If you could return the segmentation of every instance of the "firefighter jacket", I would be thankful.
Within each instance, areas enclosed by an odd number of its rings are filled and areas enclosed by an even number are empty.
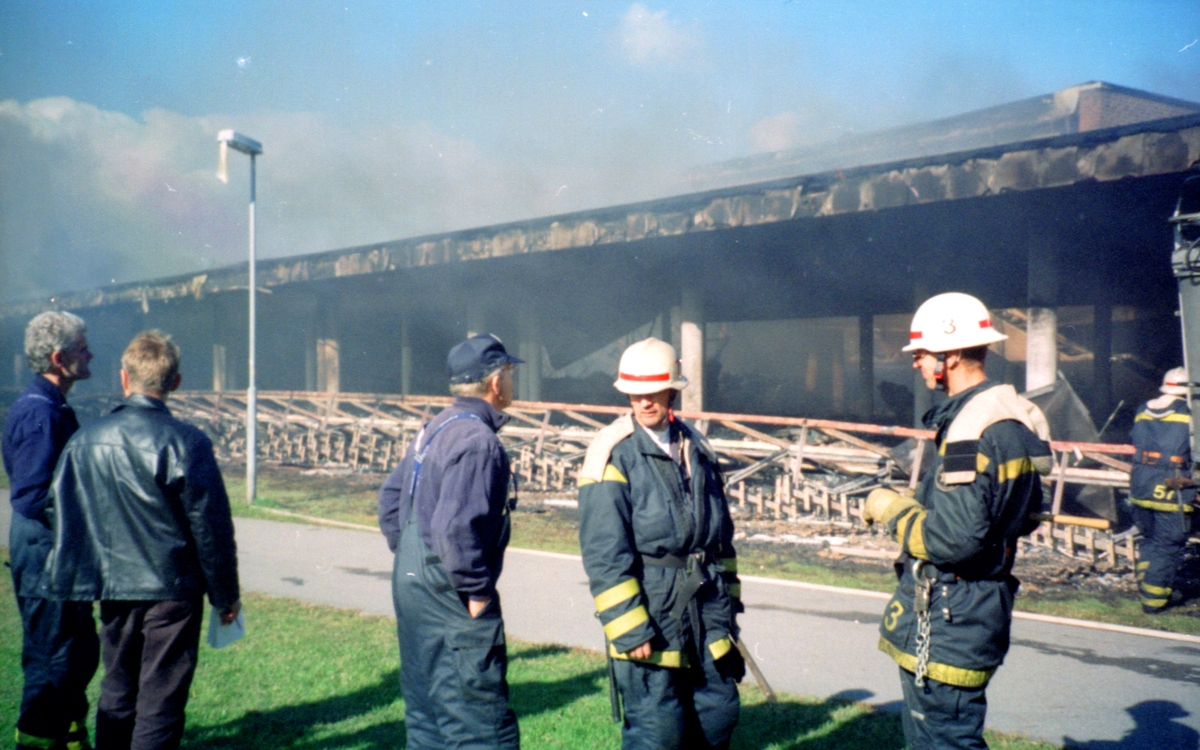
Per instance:
[[[1190,512],[1196,497],[1196,489],[1173,490],[1163,485],[1164,480],[1190,472],[1192,463],[1189,439],[1190,411],[1184,399],[1178,396],[1166,395],[1143,404],[1137,412],[1131,434],[1131,441],[1137,450],[1134,456],[1130,478],[1130,501],[1135,505],[1152,510],[1174,512]]]
[[[935,406],[924,418],[926,426],[936,430],[937,457],[919,485],[916,499],[900,497],[890,503],[880,518],[903,549],[896,563],[899,584],[883,615],[879,647],[907,671],[916,671],[918,622],[915,609],[919,584],[929,594],[930,631],[927,675],[936,681],[966,688],[984,687],[1008,651],[1012,608],[1018,582],[1011,574],[1017,539],[1038,526],[1029,515],[1041,510],[1042,490],[1039,474],[1050,472],[1049,426],[1039,409],[1008,386],[986,381]]]
[[[601,430],[590,447],[579,478],[580,538],[584,564],[612,658],[627,659],[625,652],[649,641],[654,652],[646,662],[667,667],[689,666],[688,650],[697,655],[705,648],[715,661],[730,651],[736,637],[735,610],[740,610],[740,592],[733,544],[733,527],[715,454],[705,438],[680,421],[672,419],[669,433],[672,444],[679,443],[681,463],[674,462],[628,414]]]

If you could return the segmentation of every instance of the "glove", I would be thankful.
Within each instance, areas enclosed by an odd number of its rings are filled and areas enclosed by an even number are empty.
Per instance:
[[[883,517],[884,512],[891,503],[902,498],[901,494],[889,488],[879,487],[869,493],[862,507],[862,520],[870,526]]]
[[[1185,476],[1171,477],[1164,480],[1163,485],[1169,489],[1178,490],[1196,486],[1195,480],[1191,477]]]

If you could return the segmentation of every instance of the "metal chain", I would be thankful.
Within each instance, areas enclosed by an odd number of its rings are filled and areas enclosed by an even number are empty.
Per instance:
[[[915,595],[915,612],[917,621],[915,686],[922,689],[925,685],[925,677],[927,673],[930,647],[930,633],[931,629],[930,614],[930,605],[933,581],[923,575],[921,561],[917,561],[914,565],[914,574],[916,578]]]

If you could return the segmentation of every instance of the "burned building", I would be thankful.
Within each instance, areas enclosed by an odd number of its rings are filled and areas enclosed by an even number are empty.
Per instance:
[[[694,387],[685,392],[685,408],[909,423],[930,399],[901,354],[913,309],[926,296],[951,289],[976,294],[993,310],[1010,339],[993,347],[988,372],[1023,389],[1047,385],[1062,372],[1102,424],[1120,401],[1131,406],[1153,391],[1162,372],[1181,361],[1175,285],[1169,265],[1171,233],[1167,223],[1178,187],[1200,161],[1200,105],[1097,82],[944,120],[844,138],[821,147],[740,159],[694,171],[696,192],[652,201],[258,263],[259,389],[388,393],[444,393],[444,352],[467,332],[493,331],[530,363],[518,372],[518,398],[534,401],[616,403],[610,384],[623,344],[651,333],[676,342]],[[51,306],[85,315],[99,366],[93,379],[77,386],[81,395],[114,390],[120,350],[136,331],[155,326],[171,333],[186,351],[185,388],[231,390],[246,388],[247,266],[243,264],[199,274],[78,291],[5,306],[0,311],[0,348],[10,353],[14,388],[28,375],[21,359],[21,330],[30,316]]]

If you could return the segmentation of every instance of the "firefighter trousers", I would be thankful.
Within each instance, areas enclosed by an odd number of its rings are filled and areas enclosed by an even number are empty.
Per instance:
[[[736,676],[723,673],[706,649],[700,666],[669,668],[625,660],[614,660],[615,676],[623,707],[622,750],[726,749],[739,718],[739,700]]]
[[[441,749],[472,750],[520,747],[517,719],[508,702],[507,657],[503,622],[498,593],[494,595],[476,619],[470,616],[465,602],[451,585],[440,559],[424,544],[415,521],[404,526],[397,548],[392,583],[401,661],[400,680],[405,703],[407,747],[413,750]]]
[[[99,648],[91,602],[55,601],[20,593],[35,591],[53,537],[43,522],[14,513],[10,530],[10,551],[12,572],[23,629],[22,660],[24,683],[16,733],[18,747],[48,747],[57,742],[62,747],[87,748],[88,740],[85,721],[89,707],[85,692],[98,666]]]
[[[1133,505],[1132,510],[1134,520],[1143,537],[1139,550],[1139,557],[1136,574],[1139,586],[1139,594],[1144,611],[1151,613],[1160,611],[1170,603],[1176,573],[1180,565],[1190,529],[1190,513],[1160,511]]]
[[[915,675],[900,667],[904,705],[902,720],[908,750],[987,750],[988,745],[982,737],[987,707],[985,688],[962,688],[926,678],[924,688],[918,688],[915,683]]]

